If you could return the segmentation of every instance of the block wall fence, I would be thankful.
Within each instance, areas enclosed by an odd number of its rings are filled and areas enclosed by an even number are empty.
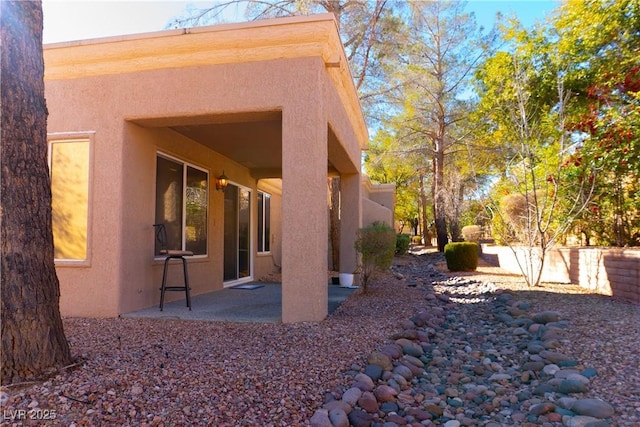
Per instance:
[[[640,304],[640,248],[632,248],[563,247],[551,249],[547,254],[542,275],[542,282],[572,283],[600,294],[618,297],[635,303]],[[526,259],[524,249],[481,244],[481,255],[484,260],[514,274],[521,274],[516,257],[523,261]]]

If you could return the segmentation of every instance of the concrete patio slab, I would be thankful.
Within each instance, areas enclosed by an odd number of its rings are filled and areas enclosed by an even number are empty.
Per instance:
[[[189,320],[270,323],[282,323],[282,288],[280,283],[260,283],[261,287],[254,289],[229,288],[192,297],[192,311],[187,308],[185,299],[165,303],[164,310],[160,311],[158,305],[122,315],[120,317],[135,318],[160,318]],[[334,285],[328,285],[328,313],[332,312],[356,289],[342,287]]]

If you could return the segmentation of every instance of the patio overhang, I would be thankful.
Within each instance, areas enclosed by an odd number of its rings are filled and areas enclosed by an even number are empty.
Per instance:
[[[129,120],[144,127],[159,128],[168,128],[198,142],[249,169],[252,176],[257,179],[272,178],[282,178],[282,111],[276,110],[235,113],[222,113],[214,115],[162,118],[147,118]],[[358,173],[358,169],[332,129],[328,128],[328,155],[327,174],[331,176]]]
[[[346,111],[361,148],[366,149],[368,145],[368,133],[348,63],[333,14],[314,15],[210,26],[51,44],[45,46],[43,53],[45,60],[45,80],[58,80],[82,78],[113,74],[122,74],[151,70],[266,61],[277,59],[319,57],[323,60],[327,71]],[[179,126],[209,125],[231,117],[210,116],[210,121],[204,115],[192,118],[195,122],[189,123],[186,118]],[[247,113],[238,112],[231,122],[242,122]]]

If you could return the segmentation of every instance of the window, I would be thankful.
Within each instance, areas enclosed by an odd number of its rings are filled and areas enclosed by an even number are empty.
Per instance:
[[[270,204],[271,196],[270,194],[258,191],[258,252],[270,252]]]
[[[59,260],[83,261],[88,259],[89,186],[90,144],[89,138],[83,139],[58,140],[50,141],[49,153],[52,199],[52,227],[54,238],[54,259]]]
[[[196,255],[207,255],[208,186],[208,173],[194,166],[173,158],[158,153],[157,158],[156,181],[156,198],[155,223],[164,223],[167,234],[167,249],[190,250]],[[160,248],[156,246],[154,254],[159,255]]]

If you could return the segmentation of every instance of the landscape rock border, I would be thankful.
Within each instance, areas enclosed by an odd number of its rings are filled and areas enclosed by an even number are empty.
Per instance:
[[[583,366],[571,356],[555,350],[561,346],[571,322],[559,312],[550,310],[532,313],[529,302],[517,300],[513,292],[498,289],[494,284],[461,277],[447,278],[432,267],[426,274],[427,280],[411,278],[407,282],[407,286],[419,286],[424,292],[424,309],[408,320],[400,323],[400,331],[389,338],[391,342],[368,355],[366,366],[354,366],[348,374],[354,378],[350,388],[333,390],[327,396],[325,405],[314,414],[310,421],[312,426],[356,427],[379,426],[471,426],[532,425],[582,427],[609,426],[615,408],[604,400],[580,397],[589,390],[591,379],[599,373],[595,367]],[[407,280],[399,270],[394,275],[399,280]]]

